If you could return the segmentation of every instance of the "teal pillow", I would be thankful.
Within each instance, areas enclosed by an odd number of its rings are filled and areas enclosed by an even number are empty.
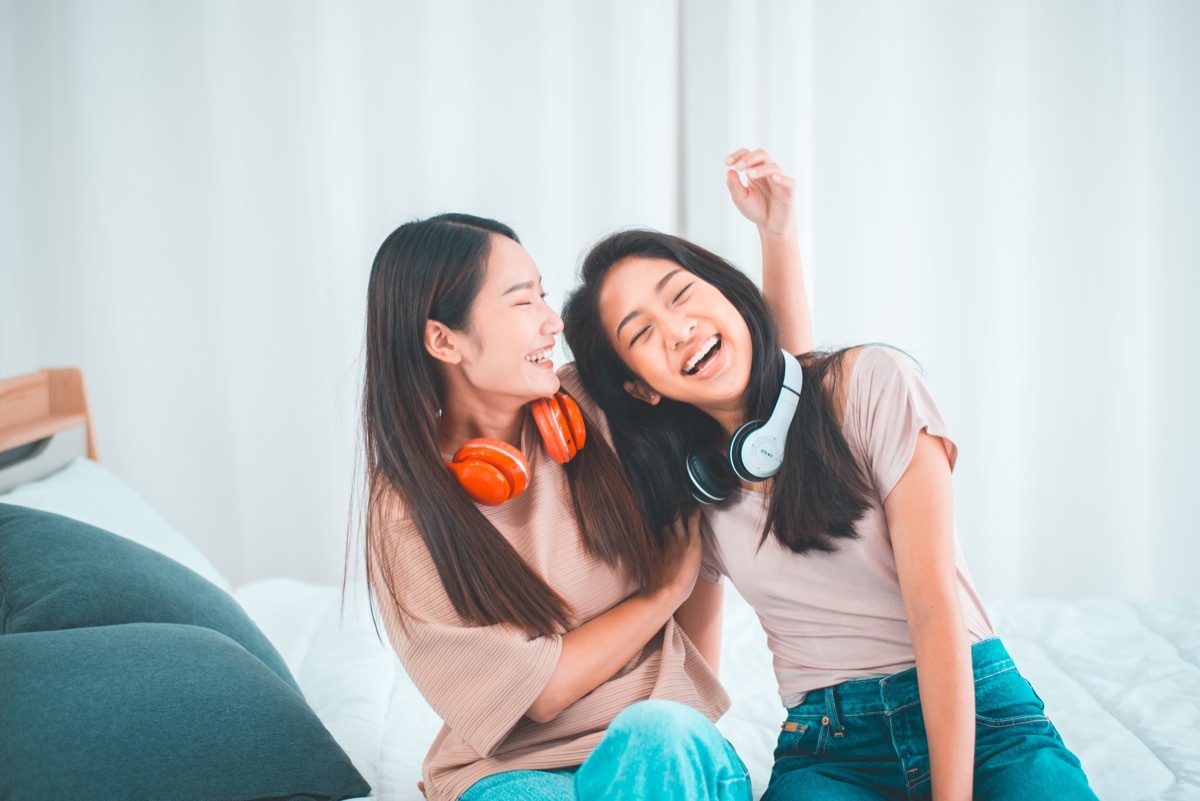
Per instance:
[[[172,801],[266,799],[341,799],[367,795],[371,789],[301,696],[251,653],[228,637],[207,628],[169,624],[130,624],[0,636],[0,797],[9,801],[84,798]]]
[[[135,623],[174,623],[206,627],[229,637],[263,662],[295,691],[301,692],[280,654],[230,595],[178,562],[136,543],[71,518],[29,508],[0,504],[0,635]]]

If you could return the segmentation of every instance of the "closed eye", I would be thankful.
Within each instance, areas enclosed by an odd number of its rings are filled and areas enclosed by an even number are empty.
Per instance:
[[[532,305],[532,300],[527,300],[515,303],[514,306],[528,306]],[[540,298],[544,300],[546,296],[546,292],[542,291],[539,295]]]
[[[535,281],[527,281],[521,282],[510,287],[502,293],[502,297],[506,297],[514,294],[519,298],[524,297],[523,292],[531,292],[536,288],[541,298],[544,299],[546,294],[542,286],[540,277]],[[513,307],[532,305],[532,299],[528,300],[519,300],[513,303]]]
[[[643,336],[649,332],[651,326],[645,326],[637,332],[629,342],[629,347],[632,348]]]
[[[680,301],[683,297],[694,284],[694,282],[690,282],[683,286],[680,290],[674,297],[671,302],[673,305]]]

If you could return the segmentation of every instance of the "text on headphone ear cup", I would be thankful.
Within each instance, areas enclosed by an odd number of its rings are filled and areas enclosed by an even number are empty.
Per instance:
[[[503,441],[483,438],[479,438],[467,442],[456,451],[451,462],[445,462],[468,495],[477,502],[489,505],[498,505],[521,494],[528,486],[530,478],[528,464],[524,456],[520,451]]]
[[[576,449],[570,437],[566,419],[557,400],[553,398],[539,398],[532,402],[530,407],[548,455],[559,464],[565,464],[575,455]]]
[[[733,480],[724,459],[714,452],[702,451],[693,451],[687,456],[686,467],[692,497],[698,502],[704,504],[718,503],[728,498],[733,488]]]

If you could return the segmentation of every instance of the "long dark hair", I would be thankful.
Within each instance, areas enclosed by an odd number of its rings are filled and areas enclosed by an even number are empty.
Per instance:
[[[568,626],[570,607],[522,558],[458,485],[442,461],[437,442],[438,414],[443,405],[439,374],[423,345],[426,320],[436,320],[457,331],[469,328],[471,307],[483,282],[492,236],[501,236],[520,242],[512,229],[498,221],[463,214],[446,214],[401,225],[384,241],[375,258],[369,281],[362,418],[366,480],[365,555],[370,592],[387,592],[398,609],[404,609],[394,573],[379,558],[388,521],[397,511],[387,500],[398,497],[423,538],[451,603],[461,618],[478,626],[509,622],[536,636]],[[622,571],[643,591],[661,583],[666,557],[662,535],[645,524],[635,497],[607,441],[595,435],[566,467],[574,509],[587,551]]]
[[[751,378],[743,401],[746,419],[766,419],[776,401],[783,378],[778,329],[757,285],[722,258],[684,239],[648,230],[632,230],[615,233],[596,244],[583,260],[581,286],[570,295],[564,308],[565,335],[585,388],[607,415],[617,450],[651,525],[659,525],[696,506],[689,492],[684,462],[694,447],[717,447],[725,437],[718,423],[696,407],[665,398],[653,406],[631,397],[622,386],[637,378],[616,353],[602,326],[598,299],[604,279],[615,264],[632,257],[670,260],[717,288],[739,312],[747,324],[753,347]],[[786,437],[784,465],[774,480],[762,541],[772,532],[781,544],[798,553],[835,550],[837,540],[856,536],[855,525],[869,507],[870,485],[843,438],[826,384],[839,384],[843,352],[799,354],[804,380],[796,415]]]

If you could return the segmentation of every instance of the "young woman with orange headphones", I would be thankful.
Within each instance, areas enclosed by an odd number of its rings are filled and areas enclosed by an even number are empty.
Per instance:
[[[708,663],[679,626],[698,571],[701,552],[697,519],[677,520],[661,531],[650,529],[610,443],[604,420],[588,417],[562,389],[549,357],[563,322],[544,301],[539,272],[511,229],[491,219],[447,214],[402,225],[385,240],[374,261],[369,285],[363,413],[367,487],[365,554],[371,590],[390,639],[415,684],[446,723],[425,760],[423,789],[429,799],[689,798],[749,799],[751,786],[742,762],[712,724],[730,703]],[[748,176],[745,187],[731,170],[727,175],[734,203],[761,230],[765,283],[784,287],[792,308],[777,310],[794,325],[800,351],[811,345],[794,225],[790,225],[793,184],[763,152],[737,151],[726,163]]]

